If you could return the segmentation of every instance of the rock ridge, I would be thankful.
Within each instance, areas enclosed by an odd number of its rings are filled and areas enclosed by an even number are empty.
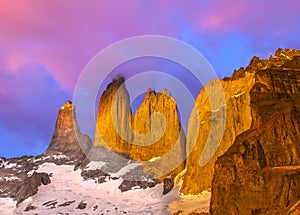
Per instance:
[[[242,68],[234,71],[232,77],[226,77],[222,80],[216,80],[209,83],[206,87],[202,89],[196,100],[196,104],[190,116],[186,143],[188,148],[191,152],[187,158],[187,171],[185,175],[181,192],[185,194],[197,194],[202,191],[210,188],[214,170],[214,164],[218,157],[224,154],[233,143],[238,135],[250,129],[254,117],[250,100],[254,98],[251,93],[252,89],[260,85],[264,86],[263,74],[268,74],[272,77],[276,75],[265,71],[281,71],[282,73],[299,67],[299,61],[300,51],[292,49],[282,49],[278,48],[274,56],[271,55],[269,59],[261,59],[257,57],[253,57],[246,69]],[[200,156],[203,151],[210,129],[215,129],[210,122],[213,120],[218,120],[222,122],[226,121],[224,134],[218,149],[207,165],[203,166],[199,166],[199,162]],[[211,111],[213,111],[210,105],[207,93],[206,91],[214,91],[212,89],[217,86],[218,82],[222,85],[224,91],[226,103],[224,108],[218,111],[226,111],[226,118],[212,119]],[[291,77],[287,77],[282,81],[283,76],[279,78],[273,78],[275,86],[283,83],[280,82],[289,82],[294,78],[291,73]],[[290,88],[284,88],[282,93],[293,91],[295,87],[291,85]],[[218,102],[219,95],[211,95],[213,102]],[[199,132],[198,138],[193,134]],[[278,89],[268,89],[275,91]],[[278,96],[276,99],[280,99]]]
[[[226,152],[222,156],[218,158],[215,164],[215,171],[212,184],[212,194],[210,210],[211,214],[290,214],[296,213],[296,206],[300,198],[300,140],[299,136],[300,132],[300,80],[299,51],[278,49],[275,54],[266,65],[271,65],[255,71],[255,83],[250,91],[250,98],[251,116],[252,120],[251,127],[237,136],[235,141]]]

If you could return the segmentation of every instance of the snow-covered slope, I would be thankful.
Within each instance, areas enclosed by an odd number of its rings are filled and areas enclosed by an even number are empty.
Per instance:
[[[160,184],[152,188],[142,189],[135,189],[122,193],[118,188],[122,180],[118,179],[99,184],[94,180],[84,180],[81,176],[81,170],[74,171],[74,165],[57,165],[53,163],[45,163],[40,165],[36,172],[43,172],[51,175],[51,183],[45,186],[40,186],[37,194],[27,199],[16,207],[14,202],[10,199],[0,199],[0,214],[78,214],[156,214],[171,214],[168,211],[168,205],[172,202],[174,202],[169,209],[174,213],[180,210],[184,213],[184,203],[187,201],[178,194],[178,188],[176,188],[166,195],[162,196],[163,185]],[[205,210],[208,208],[210,195],[203,195],[198,202],[202,205]],[[175,207],[174,204],[180,206],[181,208]]]
[[[13,214],[13,212],[16,206],[16,201],[12,201],[14,200],[10,198],[0,198],[0,214],[3,215],[9,215]]]

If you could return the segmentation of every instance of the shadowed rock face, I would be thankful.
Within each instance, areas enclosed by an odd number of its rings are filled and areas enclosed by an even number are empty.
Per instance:
[[[85,153],[87,153],[92,144],[91,143],[91,139],[86,135],[82,135],[78,126],[76,119],[75,110],[75,106],[69,101],[67,101],[66,104],[61,107],[58,114],[55,130],[50,144],[48,148],[45,153],[45,155],[51,155],[60,154],[68,156],[70,160],[82,161],[85,157]]]
[[[32,176],[25,178],[25,179],[21,185],[17,188],[18,192],[15,194],[14,199],[15,200],[17,201],[17,205],[18,204],[23,201],[27,198],[37,193],[38,189],[39,186],[43,184],[44,185],[51,183],[51,181],[48,174],[46,173],[38,173],[34,172],[32,175]]]
[[[218,158],[215,165],[215,172],[212,183],[211,214],[296,214],[299,207],[300,191],[300,96],[300,60],[296,51],[292,50],[286,50],[284,51],[279,49],[274,56],[268,62],[264,60],[265,66],[257,70],[254,74],[255,83],[250,92],[250,103],[252,122],[251,128],[237,136],[235,142],[224,155]]]
[[[135,115],[133,115],[130,106],[129,94],[125,86],[125,81],[123,77],[119,77],[114,79],[101,96],[99,103],[94,146],[104,146],[118,153],[122,154],[126,157],[141,162],[146,172],[151,173],[156,176],[160,176],[167,175],[171,173],[175,175],[184,169],[185,151],[185,136],[178,117],[176,102],[167,90],[163,90],[158,93],[149,89],[141,105],[137,110]],[[160,171],[157,167],[166,171]]]

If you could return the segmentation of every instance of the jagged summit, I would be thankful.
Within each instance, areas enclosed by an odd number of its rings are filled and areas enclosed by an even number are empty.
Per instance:
[[[164,88],[162,89],[158,92],[154,89],[148,88],[146,93],[146,97],[151,95],[155,95],[156,96],[158,94],[163,94],[165,95],[173,98],[172,94],[171,93],[168,89]]]
[[[112,83],[118,83],[120,85],[124,83],[125,82],[125,78],[123,74],[119,74],[117,75],[113,78]]]
[[[148,89],[144,99],[134,116],[131,111],[129,95],[124,83],[124,77],[122,76],[114,79],[108,86],[102,95],[99,103],[94,146],[104,146],[114,151],[122,153],[135,160],[140,161],[148,161],[154,158],[162,156],[167,152],[175,145],[179,138],[179,144],[174,155],[174,159],[179,159],[184,160],[185,148],[185,140],[183,131],[178,116],[176,102],[169,91],[164,89],[157,93],[153,89]],[[165,133],[160,134],[164,123],[166,123],[166,128]],[[180,169],[184,167],[179,163]],[[161,115],[154,115],[159,112]],[[122,88],[117,87],[122,85]]]
[[[286,49],[278,48],[275,53],[274,57],[273,58],[275,57],[279,57],[288,58],[286,59],[290,60],[295,56],[299,56],[300,54],[300,50],[293,49],[287,48]],[[272,58],[272,54],[270,57],[271,58]]]
[[[234,70],[233,75],[230,77],[225,77],[224,80],[227,81],[240,78],[245,76],[246,73],[251,73],[256,72],[260,70],[265,70],[271,68],[285,68],[285,67],[289,68],[292,66],[291,63],[287,65],[285,63],[297,61],[296,60],[299,56],[300,58],[300,50],[292,49],[286,49],[278,48],[275,53],[274,55],[270,55],[269,59],[260,59],[259,57],[255,56],[251,59],[249,65],[245,68],[242,67],[236,70]]]
[[[121,85],[125,84],[125,79],[124,75],[120,74],[119,74],[115,76],[111,82],[111,84],[110,82],[106,88],[106,92],[108,90],[111,90],[115,88],[119,88]]]
[[[76,120],[75,106],[69,99],[60,109],[58,115],[54,132],[51,142],[48,148],[45,153],[47,155],[60,154],[65,155],[70,158],[70,160],[82,161],[85,157],[85,153],[89,150],[90,145],[91,147],[91,142],[90,138],[86,135],[82,135]]]
[[[74,110],[75,109],[75,105],[73,105],[73,103],[69,100],[67,100],[65,104],[63,106],[62,105],[60,109],[62,110],[66,109],[67,110]]]

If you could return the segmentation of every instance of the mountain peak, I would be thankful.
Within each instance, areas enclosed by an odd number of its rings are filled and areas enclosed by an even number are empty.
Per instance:
[[[74,110],[75,109],[75,105],[69,100],[67,100],[65,104],[62,106],[61,106],[60,110]]]
[[[121,74],[119,74],[115,76],[112,81],[107,87],[107,89],[108,89],[112,88],[117,87],[117,88],[121,86],[125,83],[125,77]]]
[[[168,89],[164,88],[158,92],[161,94],[163,94],[167,96],[172,97],[172,95],[170,91]]]
[[[51,142],[48,148],[45,153],[48,154],[62,154],[68,156],[72,160],[81,160],[85,158],[84,150],[86,152],[91,144],[91,141],[89,137],[81,134],[79,127],[77,123],[75,111],[75,106],[69,99],[60,109],[58,115],[54,132]]]
[[[124,77],[121,76],[110,83],[106,90],[102,95],[99,103],[94,146],[104,146],[112,150],[126,155],[130,158],[139,161],[146,162],[154,158],[161,157],[172,148],[174,153],[171,160],[179,164],[172,169],[170,164],[166,174],[181,171],[184,167],[181,161],[184,160],[185,152],[185,140],[183,131],[178,116],[175,99],[173,98],[168,90],[164,89],[157,93],[155,90],[149,88],[142,103],[133,116],[130,105],[128,90],[123,84],[121,90],[117,90],[113,87],[125,82]],[[166,127],[165,133],[160,133],[164,124]],[[158,159],[156,162],[149,162],[152,166],[159,163]],[[165,173],[159,174],[163,171],[157,171],[156,176],[161,176]],[[143,165],[144,168],[147,173],[147,167],[151,172],[150,167]],[[178,139],[179,144],[175,145]],[[160,113],[160,115],[154,114],[155,113]],[[161,115],[165,116],[162,119]],[[152,143],[147,145],[146,143]]]
[[[156,96],[157,93],[156,93],[155,89],[148,88],[146,93],[146,97],[152,96]]]
[[[299,56],[300,54],[300,50],[285,48],[287,49],[278,48],[276,51],[274,56],[271,55],[270,59],[275,57],[276,59],[276,57],[287,58],[289,60],[290,60],[295,56]]]
[[[155,97],[159,95],[163,95],[161,94],[168,96],[168,97],[172,97],[173,98],[171,93],[168,89],[164,88],[159,91],[158,92],[153,89],[149,88],[147,89],[149,90],[147,90],[145,98],[147,98],[153,96]]]

